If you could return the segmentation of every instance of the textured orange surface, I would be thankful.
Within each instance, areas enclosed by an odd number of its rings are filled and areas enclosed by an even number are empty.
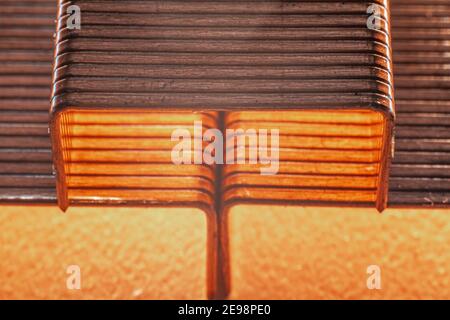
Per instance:
[[[231,298],[242,299],[374,299],[424,299],[437,298],[450,299],[450,211],[426,210],[389,210],[379,215],[375,210],[363,209],[327,208],[272,207],[264,206],[236,206],[230,212],[231,292]],[[368,276],[366,272],[369,265],[379,265],[381,269],[382,290],[368,290],[366,283]]]
[[[70,208],[65,215],[56,208],[36,207],[0,207],[0,299],[186,299],[206,299],[206,238],[206,217],[203,212],[193,209],[180,209]],[[66,286],[66,267],[75,264],[81,267],[81,291],[69,291]]]
[[[375,210],[359,209],[238,206],[230,211],[231,287],[231,298],[308,299],[323,298],[380,299],[450,298],[450,211],[389,210],[380,216]],[[36,207],[0,207],[0,299],[18,299],[48,298],[81,299],[94,298],[145,299],[206,298],[206,219],[204,213],[191,209],[150,209],[100,208],[96,209],[72,208],[64,215],[57,208]],[[382,291],[369,291],[366,286],[366,267],[373,264],[380,265],[382,274]],[[66,288],[66,267],[78,263],[82,273],[82,291],[71,291]]]

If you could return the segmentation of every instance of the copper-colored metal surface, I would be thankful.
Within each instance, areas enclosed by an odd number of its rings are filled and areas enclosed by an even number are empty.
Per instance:
[[[373,65],[379,70],[389,69],[389,61],[381,55],[352,54],[346,51],[351,47],[351,41],[371,38],[379,43],[373,48],[379,53],[384,52],[381,45],[388,39],[383,32],[371,32],[367,29],[348,27],[336,32],[321,19],[322,28],[310,28],[317,12],[334,13],[336,8],[319,2],[293,5],[289,8],[277,6],[271,2],[262,2],[257,6],[247,3],[195,3],[194,7],[174,2],[135,2],[136,7],[113,1],[99,10],[98,1],[84,2],[74,1],[87,7],[86,23],[108,12],[119,12],[132,20],[139,11],[151,15],[157,8],[162,20],[144,20],[139,27],[120,22],[116,27],[106,20],[105,25],[90,24],[82,31],[64,29],[60,32],[61,46],[67,50],[55,60],[57,68],[83,71],[84,64],[100,68],[119,66],[127,65],[130,71],[148,74],[148,70],[139,67],[175,66],[178,71],[174,74],[168,69],[158,68],[161,75],[197,75],[198,79],[187,82],[180,79],[170,79],[171,90],[179,93],[200,88],[211,91],[221,88],[222,92],[214,102],[217,108],[249,108],[257,102],[270,109],[275,102],[295,108],[301,103],[291,93],[301,90],[316,90],[319,95],[324,86],[340,90],[374,90],[387,94],[391,88],[385,84],[355,80],[321,80],[295,81],[296,74],[324,76],[323,67],[352,65],[361,67],[361,76],[371,72],[368,68],[365,72],[362,66]],[[398,109],[396,156],[392,170],[390,200],[390,206],[448,206],[448,185],[447,106],[445,69],[448,37],[445,19],[448,14],[447,3],[395,0],[393,4],[394,59],[396,72]],[[45,128],[51,53],[51,37],[53,28],[54,2],[49,0],[36,1],[1,1],[0,59],[2,63],[0,70],[0,112],[2,131],[0,139],[1,175],[0,198],[1,202],[55,202],[55,197],[49,148],[50,144]],[[129,79],[112,75],[104,78],[68,77],[59,83],[55,92],[71,91],[65,97],[71,100],[72,92],[79,91],[92,94],[100,89],[124,96]],[[121,42],[113,37],[127,38],[125,31],[130,35],[128,41],[144,44],[148,39],[161,41],[160,45],[174,46],[170,54],[157,50],[151,54],[136,50],[129,56],[119,50]],[[133,79],[134,90],[141,93],[152,91],[157,86],[167,88],[165,78],[139,78]],[[81,51],[74,54],[69,48],[82,49],[97,42],[97,37],[104,37],[103,45],[109,50],[99,54]],[[240,96],[238,102],[229,92],[234,87],[245,88],[258,94],[257,101]],[[221,13],[223,26],[218,28],[206,28],[211,22],[205,18],[213,12]],[[204,79],[215,70],[222,73],[228,70],[241,79]],[[261,73],[277,75],[290,78],[249,80],[243,76],[256,75],[257,68]],[[283,91],[283,100],[266,100],[265,91],[275,87]],[[175,46],[176,42],[195,48],[189,39],[205,46],[205,52],[197,50],[185,52]],[[249,27],[232,18],[232,14],[249,10]],[[290,13],[289,19],[277,22],[276,27],[269,27],[261,21],[263,15],[269,25],[275,21],[277,12]],[[167,15],[181,9],[186,18],[179,27]],[[329,43],[320,48],[321,54],[311,54],[304,45],[315,38],[315,45]],[[355,2],[350,2],[341,7],[356,15],[361,13],[361,5]],[[210,46],[232,40],[240,47],[225,46],[230,53]],[[194,14],[206,17],[199,22],[204,28],[188,27]],[[294,16],[302,12],[310,14],[311,19],[293,20]],[[339,55],[327,53],[327,49],[346,52]],[[269,47],[275,40],[286,46]],[[226,17],[233,20],[233,26],[225,25]],[[345,25],[350,22],[340,15],[339,20]],[[206,65],[215,65],[215,69],[201,68]],[[351,68],[338,71],[352,74]],[[249,49],[256,43],[264,47]],[[191,104],[185,108],[202,106]],[[189,98],[180,103],[191,103]],[[311,66],[308,72],[304,64]]]
[[[290,107],[293,102],[300,111],[281,111],[278,105],[271,106],[277,112],[230,112],[225,119],[226,129],[251,128],[278,129],[280,134],[280,172],[273,176],[258,176],[259,166],[244,164],[227,165],[224,169],[223,196],[225,215],[229,207],[238,203],[279,203],[284,204],[376,207],[381,211],[385,209],[387,202],[387,183],[391,153],[393,118],[393,96],[390,45],[389,7],[387,1],[380,4],[383,26],[378,30],[370,30],[367,25],[367,2],[328,3],[331,7],[336,5],[336,10],[321,17],[320,22],[315,22],[314,29],[302,29],[302,20],[314,17],[314,5],[318,10],[325,4],[318,2],[311,3],[299,1],[293,13],[304,14],[294,29],[301,44],[301,50],[295,47],[296,40],[291,47],[277,46],[277,50],[284,54],[295,51],[300,59],[287,73],[289,80],[280,85],[272,85],[273,90],[286,90]],[[373,109],[366,99],[372,96],[385,108]],[[342,15],[353,21],[351,27],[341,20]],[[273,62],[272,66],[283,68],[283,64]],[[298,66],[302,69],[301,74],[294,73]],[[252,88],[255,84],[250,80],[247,87]],[[328,108],[323,109],[325,100]],[[302,52],[309,52],[305,57]]]
[[[48,114],[51,83],[51,75],[54,22],[56,12],[55,1],[51,0],[31,1],[0,1],[0,202],[17,203],[52,203],[56,202],[55,181],[52,171],[52,165],[51,146],[48,131]]]
[[[214,167],[200,164],[178,165],[173,163],[171,157],[172,149],[179,142],[170,140],[172,131],[182,129],[193,131],[193,122],[198,121],[203,122],[203,129],[216,126],[217,120],[215,114],[166,113],[144,112],[101,112],[71,111],[60,114],[55,123],[57,135],[60,140],[55,149],[55,160],[57,158],[59,202],[63,209],[72,204],[80,204],[161,205],[177,206],[187,204],[209,208],[214,208],[215,171]],[[192,159],[196,151],[201,154],[202,150],[192,150]],[[196,139],[190,138],[190,144],[194,145]]]
[[[412,207],[450,207],[450,112],[449,45],[450,36],[448,18],[450,14],[450,3],[446,1],[410,0],[392,0],[392,24],[396,94],[398,116],[396,132],[396,154],[392,168],[389,201],[391,206]]]
[[[290,103],[297,103],[297,110],[280,110],[274,105],[276,112],[254,111],[228,112],[225,118],[225,128],[279,129],[280,136],[279,163],[279,174],[271,176],[261,176],[258,171],[259,166],[244,164],[225,165],[223,172],[221,226],[221,251],[222,291],[224,295],[231,292],[232,252],[230,241],[235,236],[230,226],[230,215],[233,209],[241,204],[262,204],[338,206],[346,207],[351,206],[376,207],[380,212],[386,208],[388,172],[392,153],[393,106],[392,67],[388,1],[382,4],[385,27],[379,30],[372,30],[367,27],[367,3],[351,3],[359,7],[359,11],[346,11],[346,3],[332,14],[321,16],[321,23],[326,24],[334,31],[322,30],[319,22],[315,27],[325,37],[332,36],[325,42],[331,46],[318,47],[321,37],[312,36],[302,43],[302,49],[321,59],[315,60],[307,56],[298,63],[303,67],[302,76],[292,75],[288,96],[294,91],[300,98],[289,97]],[[383,103],[385,112],[370,107],[366,98],[378,96],[377,101]],[[340,14],[346,14],[353,22],[351,30],[339,20]],[[298,29],[297,34],[308,35],[309,31]],[[326,100],[328,108],[324,110],[320,103]],[[345,51],[338,50],[342,44],[348,45]],[[285,54],[288,50],[281,46],[279,50]],[[361,63],[361,57],[365,57],[366,63]],[[342,99],[352,99],[345,104]],[[366,35],[357,37],[358,32]],[[354,40],[348,42],[346,36]],[[359,46],[363,42],[365,49]]]
[[[122,3],[113,1],[80,1],[61,1],[58,27],[53,112],[59,112],[65,108],[135,108],[204,110],[259,109],[347,108],[362,107],[379,111],[391,118],[392,104],[384,90],[390,91],[389,44],[387,10],[381,0],[383,18],[380,32],[374,32],[366,28],[367,4],[363,1],[356,2],[328,1],[286,3],[272,2],[226,2],[204,1],[200,2],[162,1]],[[372,89],[356,95],[341,84],[335,90],[321,91],[326,84],[325,80],[332,80],[353,77],[358,79],[377,78],[381,83],[371,82]],[[70,4],[79,5],[83,14],[83,27],[79,30],[68,30],[65,26],[68,17],[63,10]]]
[[[215,204],[215,167],[200,164],[176,165],[171,158],[171,152],[177,142],[171,142],[171,134],[176,130],[186,129],[193,135],[194,122],[201,122],[204,129],[218,127],[218,116],[215,112],[195,113],[179,110],[175,113],[168,108],[152,108],[150,96],[163,91],[177,91],[171,79],[162,79],[157,70],[165,67],[152,61],[152,53],[145,43],[153,43],[152,38],[136,43],[134,32],[122,24],[139,25],[124,9],[132,11],[139,7],[152,7],[151,2],[118,3],[113,1],[100,2],[92,1],[59,1],[59,11],[57,25],[51,118],[54,158],[57,174],[58,203],[63,210],[72,204],[86,205],[190,206],[199,207],[212,214]],[[80,5],[83,23],[80,30],[68,30],[66,9],[70,5]],[[196,138],[190,137],[193,145]],[[147,61],[135,61],[140,58]]]
[[[278,174],[263,177],[258,170],[265,165],[243,164],[226,165],[224,169],[224,191],[223,198],[226,206],[239,202],[266,202],[315,204],[342,205],[347,203],[356,206],[375,206],[378,202],[379,193],[386,191],[383,182],[384,149],[386,124],[381,114],[361,110],[349,111],[340,110],[323,112],[319,111],[274,112],[270,113],[254,112],[230,113],[225,120],[227,129],[278,129],[280,134]],[[246,155],[247,159],[252,148],[248,148]]]
[[[122,3],[111,1],[60,1],[56,44],[54,82],[52,106],[52,132],[58,176],[59,204],[64,208],[71,202],[62,165],[63,135],[57,128],[64,130],[58,118],[69,112],[141,112],[171,110],[203,111],[208,110],[304,110],[323,111],[322,117],[332,117],[332,111],[379,113],[380,131],[373,134],[374,138],[382,138],[378,148],[377,168],[371,173],[377,180],[373,194],[354,198],[337,191],[327,199],[311,199],[306,195],[296,200],[302,202],[310,200],[320,203],[340,202],[372,205],[381,210],[385,208],[393,124],[393,109],[390,59],[389,10],[384,1],[380,1],[381,21],[380,29],[376,32],[367,28],[367,4],[363,2],[315,2],[299,1],[294,3],[262,2],[194,2],[162,1]],[[83,15],[82,30],[68,30],[66,9],[69,4],[79,5]],[[296,199],[286,196],[279,199],[288,201]],[[326,131],[328,126],[324,125],[318,131]],[[230,201],[241,198],[237,193]],[[228,201],[231,190],[224,197]],[[347,131],[358,129],[350,126]],[[107,198],[105,193],[99,198]]]
[[[3,274],[0,298],[110,298],[111,291],[119,298],[128,298],[136,293],[149,298],[316,298],[448,298],[449,279],[445,267],[448,257],[446,211],[390,211],[381,216],[367,207],[448,207],[450,203],[450,113],[448,77],[449,5],[447,0],[392,0],[392,15],[387,0],[252,1],[171,1],[54,0],[0,1],[0,203],[56,204],[65,210],[71,205],[104,206],[99,208],[71,208],[70,220],[54,216],[53,208],[32,208],[29,215],[10,219],[24,208],[0,207],[3,242],[0,252]],[[191,131],[195,121],[201,121],[204,129],[280,129],[279,173],[274,176],[260,176],[260,165],[174,165],[171,156],[171,134],[176,128]],[[54,276],[69,256],[79,258],[91,271],[85,295],[74,295],[58,285],[63,278]],[[385,264],[389,286],[380,294],[370,294],[354,274],[373,263]],[[101,270],[85,249],[97,247],[109,260],[98,259],[104,268],[114,264],[128,272],[120,282],[114,269],[109,274],[113,281],[101,280]],[[394,114],[391,46],[394,52],[397,112],[395,154],[390,177]],[[82,30],[68,30],[66,9],[73,4],[81,6]],[[367,7],[374,2],[381,6],[381,25],[378,31],[367,29]],[[85,239],[82,244],[72,237],[77,223],[85,223],[89,234],[100,225],[109,230]],[[129,220],[125,216],[132,212],[143,212],[143,208],[115,208],[116,218],[98,216],[112,206],[162,207]],[[122,256],[126,246],[142,246],[148,240],[158,248],[148,255],[138,249],[115,261],[112,250]],[[133,278],[142,270],[158,273],[163,260],[175,278],[159,273],[150,285],[145,277]],[[55,8],[59,7],[54,57],[52,53]],[[34,285],[43,287],[49,284],[47,292],[23,286],[30,276]],[[125,244],[116,242],[127,223],[134,226],[127,231]],[[48,109],[51,105],[52,154],[50,149]],[[101,281],[107,293],[96,290],[96,281]],[[52,171],[52,156],[58,176],[57,183]],[[169,289],[187,282],[187,289]],[[129,286],[148,284],[134,292]],[[194,250],[193,260],[187,259],[188,250]],[[49,247],[55,249],[54,255],[45,255]],[[45,257],[35,268],[36,256]],[[424,278],[425,285],[410,279]],[[103,239],[114,242],[111,250]],[[181,230],[173,240],[170,233]],[[53,86],[50,78],[53,59]],[[335,205],[343,208],[316,208]],[[39,267],[51,272],[38,273]],[[17,249],[24,253],[18,260]],[[302,288],[291,286],[301,282]]]

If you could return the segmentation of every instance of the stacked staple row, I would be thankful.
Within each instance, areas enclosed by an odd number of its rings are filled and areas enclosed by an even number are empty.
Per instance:
[[[237,138],[226,151],[235,152],[235,164],[226,165],[224,171],[224,182],[225,190],[224,197],[226,202],[241,201],[259,202],[264,201],[288,203],[324,204],[335,205],[375,206],[380,188],[380,173],[382,164],[385,123],[382,114],[372,113],[362,110],[346,113],[341,110],[320,112],[298,111],[276,112],[237,112],[229,113],[226,118],[227,129],[242,130],[247,131],[246,138],[250,142],[253,138],[248,130],[269,130],[267,137],[267,151],[259,138],[265,138],[260,136],[246,148],[245,154],[239,154]],[[273,146],[273,129],[279,131],[279,145]],[[257,153],[259,158],[258,166],[254,160]]]
[[[62,113],[56,120],[61,141],[58,146],[61,158],[57,160],[62,164],[59,173],[64,173],[64,185],[64,190],[57,190],[65,193],[70,204],[93,204],[156,205],[175,206],[190,205],[203,208],[214,208],[214,187],[215,167],[198,164],[194,164],[195,158],[202,157],[204,143],[195,137],[194,122],[203,123],[200,132],[216,126],[217,118],[215,113],[196,114],[192,113],[146,112],[135,110],[100,112],[94,107],[92,111],[74,111]],[[172,152],[179,143],[188,146],[173,158]],[[178,130],[182,133],[172,142],[172,134]],[[178,159],[187,159],[182,165],[178,165]],[[62,204],[63,210],[67,206]]]
[[[158,54],[149,49],[157,48],[160,36],[157,29],[139,26],[138,16],[145,22],[152,21],[154,15],[133,13],[148,10],[155,10],[150,1],[125,2],[111,1],[60,1],[59,8],[55,60],[51,126],[57,177],[58,204],[65,210],[70,204],[84,204],[166,206],[194,206],[211,211],[214,205],[215,177],[215,166],[202,163],[202,152],[205,146],[201,134],[207,129],[218,127],[218,114],[214,112],[193,112],[189,110],[173,110],[164,105],[165,94],[185,91],[184,82],[176,79],[184,69],[198,69],[195,59],[189,66],[190,55]],[[69,16],[67,12],[71,5],[79,5],[82,15],[81,29],[69,29],[67,23]],[[184,164],[178,164],[180,157]]]
[[[394,61],[396,92],[396,100],[398,115],[396,134],[396,152],[390,180],[390,205],[395,206],[450,206],[450,100],[449,55],[450,25],[449,21],[450,11],[450,2],[446,0],[392,0]]]
[[[367,13],[370,4],[363,1],[298,1],[279,4],[268,9],[269,2],[254,3],[250,10],[274,14],[270,19],[260,16],[264,28],[258,28],[251,24],[255,16],[240,20],[239,24],[253,30],[245,37],[254,37],[246,43],[258,44],[258,53],[251,63],[244,66],[252,70],[261,68],[263,72],[243,85],[243,90],[259,93],[259,104],[273,110],[229,112],[224,120],[226,129],[261,130],[279,130],[279,171],[274,175],[261,175],[261,168],[268,167],[263,155],[258,165],[250,164],[252,152],[260,147],[249,146],[243,158],[248,161],[225,166],[223,183],[225,207],[240,202],[267,202],[301,204],[370,206],[383,210],[386,206],[388,169],[391,153],[393,111],[389,24],[389,10],[384,1],[378,3],[379,25],[377,30],[368,29],[367,22],[371,17]],[[277,57],[266,56],[269,51],[276,52]]]
[[[281,136],[301,139],[284,147],[291,148],[293,170],[301,176],[280,180],[293,191],[286,195],[274,194],[274,199],[286,201],[294,200],[333,203],[376,205],[380,210],[385,206],[387,168],[389,164],[393,114],[392,110],[388,11],[383,0],[377,0],[380,17],[379,31],[368,30],[367,25],[369,4],[364,1],[129,1],[60,1],[53,102],[53,135],[57,167],[60,204],[64,207],[71,201],[87,199],[71,191],[76,187],[66,175],[88,177],[87,172],[98,170],[92,162],[74,171],[72,154],[67,150],[76,149],[67,137],[109,135],[115,132],[120,137],[119,129],[110,131],[98,128],[100,116],[74,127],[73,121],[85,112],[105,113],[119,111],[124,114],[160,112],[168,110],[184,110],[188,112],[206,110],[256,110],[275,111],[286,110],[309,111],[304,120],[301,112],[292,117],[283,112],[275,117],[283,126]],[[238,173],[242,169],[226,165],[226,174],[233,169],[237,196],[229,193],[225,200],[241,199],[241,193],[257,200],[267,189],[241,189]],[[67,8],[71,5],[79,5],[82,15],[82,30],[66,30]],[[97,193],[96,189],[90,189],[89,199],[107,199],[109,192]],[[325,146],[308,159],[304,156],[315,142]],[[311,175],[310,184],[296,188],[296,183],[306,175]],[[320,198],[316,197],[317,190],[326,190],[327,196]],[[84,187],[92,188],[91,180],[84,178]],[[143,132],[128,130],[137,139]],[[335,188],[333,179],[338,179],[344,184]],[[349,158],[338,155],[344,148]],[[318,175],[323,184],[313,181]],[[118,159],[108,158],[108,164]],[[113,120],[122,123],[123,117]],[[324,162],[320,153],[329,159]],[[280,125],[272,122],[266,126]],[[351,182],[352,177],[361,182]],[[226,179],[224,188],[229,188]],[[300,192],[309,188],[311,192]]]
[[[49,0],[20,1],[16,0],[1,0],[0,5],[0,202],[31,202],[36,203],[56,202],[55,185],[55,180],[52,174],[52,162],[50,138],[48,131],[48,115],[52,70],[54,22],[56,11],[55,1]]]

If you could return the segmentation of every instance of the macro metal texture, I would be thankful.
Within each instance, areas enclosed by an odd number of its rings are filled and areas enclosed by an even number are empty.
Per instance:
[[[394,114],[390,55],[389,8],[385,1],[377,1],[380,16],[378,30],[371,30],[367,26],[369,4],[364,1],[298,1],[294,2],[272,1],[125,1],[73,1],[60,1],[57,30],[51,124],[60,206],[67,207],[71,201],[66,188],[64,148],[66,141],[61,137],[72,135],[71,131],[64,132],[64,115],[68,113],[145,113],[173,111],[193,112],[250,110],[263,111],[299,110],[319,113],[326,119],[319,121],[327,124],[327,111],[335,111],[343,114],[364,113],[368,116],[366,121],[355,123],[363,131],[372,132],[371,125],[378,126],[371,138],[380,138],[375,148],[378,152],[371,173],[377,181],[369,186],[374,192],[356,203],[376,207],[381,211],[386,207],[388,170],[390,161]],[[72,5],[78,5],[82,14],[82,29],[68,30],[67,23],[70,17],[66,10]],[[342,203],[353,205],[353,197],[339,193],[335,200],[312,199],[321,204]],[[326,136],[344,130],[330,125]],[[346,128],[351,136],[358,136],[358,130],[350,125]],[[90,129],[85,123],[85,131],[80,127],[75,135],[84,134]],[[310,203],[309,198],[305,197],[298,203]],[[370,115],[380,115],[380,120],[373,120]],[[287,195],[282,201],[296,201]]]
[[[271,79],[270,89],[290,101],[272,104],[264,110],[250,111],[248,107],[241,111],[229,110],[225,117],[225,129],[278,129],[280,134],[279,157],[279,173],[272,176],[262,176],[257,172],[260,166],[245,164],[225,165],[223,177],[223,204],[225,213],[230,206],[242,203],[261,203],[330,206],[355,206],[376,207],[380,212],[386,208],[388,175],[392,150],[394,111],[389,4],[388,0],[370,3],[363,1],[314,1],[297,1],[293,4],[282,2],[272,8],[281,9],[283,13],[292,18],[289,28],[281,29],[269,39],[281,43],[270,48],[278,54],[278,59],[271,61],[270,69],[281,70],[288,65],[281,82],[276,73],[265,72],[264,81]],[[378,29],[368,28],[369,8],[375,3],[380,12]],[[249,80],[243,90],[252,90],[261,78]],[[279,23],[269,19],[264,27],[276,28]],[[265,92],[260,91],[260,102],[265,98]],[[266,40],[259,39],[258,44],[266,44]],[[268,2],[261,2],[261,7],[267,6]],[[288,22],[280,15],[282,23]],[[259,58],[264,59],[262,53]]]
[[[288,98],[290,108],[273,105],[265,110],[227,110],[224,128],[231,129],[278,129],[280,137],[279,150],[279,173],[272,176],[261,176],[258,170],[260,166],[245,164],[226,165],[223,170],[222,185],[222,207],[220,219],[221,261],[221,291],[225,295],[232,292],[231,276],[234,253],[231,248],[234,235],[232,211],[242,205],[282,205],[334,207],[358,207],[375,208],[382,212],[387,207],[388,175],[392,151],[394,111],[393,82],[390,31],[390,10],[388,1],[379,2],[381,28],[373,29],[368,28],[368,8],[372,5],[364,1],[332,2],[319,1],[311,2],[296,1],[296,10],[286,4],[286,11],[293,10],[294,23],[289,30],[302,39],[299,48],[294,45],[274,47],[278,54],[294,53],[299,60],[289,66],[289,72],[302,68],[299,74],[290,73],[289,84],[271,86],[275,90],[289,89],[281,95]],[[277,68],[283,68],[283,62],[271,62]],[[315,21],[308,25],[304,25],[305,21]],[[315,15],[320,15],[320,19],[314,20]]]
[[[391,207],[450,207],[450,74],[449,70],[450,58],[450,25],[449,21],[450,11],[450,0],[392,0],[392,24],[396,106],[398,115],[396,125],[396,150],[391,172],[389,202]]]
[[[86,205],[161,206],[192,206],[202,208],[211,216],[215,205],[215,167],[201,164],[181,165],[174,164],[171,157],[175,143],[170,136],[177,130],[187,130],[190,136],[189,141],[194,146],[191,153],[192,158],[203,150],[203,142],[198,146],[192,129],[195,122],[201,123],[201,130],[218,127],[218,112],[191,112],[204,110],[199,107],[194,110],[175,110],[166,105],[155,106],[151,101],[155,96],[163,102],[166,94],[177,95],[176,81],[166,75],[183,69],[179,61],[171,66],[166,66],[153,55],[152,46],[157,46],[159,36],[156,30],[144,28],[132,13],[142,9],[140,16],[146,21],[155,15],[145,15],[146,10],[154,10],[154,1],[119,2],[115,1],[59,1],[54,68],[54,81],[50,124],[57,175],[58,204],[64,210],[72,204]],[[70,16],[67,12],[73,4],[79,6],[82,17],[81,29],[69,29],[68,22]],[[158,59],[171,58],[170,54]]]
[[[51,92],[51,79],[54,25],[56,10],[55,1],[51,0],[27,1],[9,1],[1,0],[0,5],[0,203],[56,203],[55,181],[52,171],[52,164],[51,145],[48,130],[48,120],[49,100]]]
[[[321,108],[326,109],[363,107],[389,114],[392,110],[389,82],[390,75],[388,10],[383,1],[379,0],[382,18],[379,33],[367,28],[367,3],[363,1],[317,1],[313,2],[247,1],[132,1],[128,2],[79,0],[75,1],[61,1],[58,25],[53,106],[54,113],[69,107],[81,109],[106,108],[183,109],[200,111],[209,110],[265,110]],[[322,91],[324,84],[317,82],[331,77],[338,74],[341,79],[380,79],[388,84],[368,83],[369,89],[352,92],[351,84],[326,83],[335,90]],[[82,26],[80,30],[69,30],[66,26],[69,16],[65,10],[71,5],[78,5],[82,13]]]
[[[64,289],[60,265],[78,258],[96,275],[86,280],[85,297],[102,298],[116,297],[245,298],[299,298],[435,297],[448,296],[447,249],[445,212],[428,208],[450,206],[450,164],[449,25],[450,0],[400,0],[212,1],[10,0],[0,0],[0,202],[14,205],[1,207],[5,240],[1,252],[5,277],[0,296],[74,297]],[[174,165],[171,158],[173,130],[180,129],[193,133],[192,123],[202,121],[202,129],[280,129],[279,172],[273,176],[260,176],[261,164]],[[394,283],[372,296],[355,276],[367,263],[385,263],[387,281]],[[14,204],[57,204],[52,157],[58,173],[58,203],[64,211],[70,206],[97,206],[101,208],[71,208],[68,215],[57,215],[57,208],[33,208],[16,220],[24,208]],[[67,28],[68,6],[81,6],[81,30]],[[380,30],[367,28],[368,7],[373,4],[381,6]],[[388,207],[428,207],[425,211],[388,209],[384,217],[374,214]],[[395,78],[396,130],[395,155],[393,163],[394,91]],[[53,53],[54,17],[58,6],[56,48]],[[190,156],[203,152],[205,144],[199,143]],[[52,156],[48,110],[51,106]],[[412,278],[421,278],[420,287],[410,283]],[[104,290],[95,281],[105,277]],[[110,211],[109,206],[126,206]]]

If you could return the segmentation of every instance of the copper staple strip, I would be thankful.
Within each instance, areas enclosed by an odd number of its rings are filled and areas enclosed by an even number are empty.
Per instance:
[[[447,43],[450,39],[448,19],[450,12],[450,5],[449,1],[403,0],[392,0],[392,27],[394,55],[394,64],[397,110],[398,114],[396,134],[396,155],[393,162],[390,180],[389,205],[397,207],[450,207],[450,83],[447,65],[450,61],[447,56],[450,51]]]
[[[56,203],[55,181],[52,171],[52,163],[51,146],[48,131],[48,115],[52,65],[52,36],[54,32],[54,22],[56,11],[55,1],[49,0],[31,1],[0,1],[0,160],[0,203]]]

